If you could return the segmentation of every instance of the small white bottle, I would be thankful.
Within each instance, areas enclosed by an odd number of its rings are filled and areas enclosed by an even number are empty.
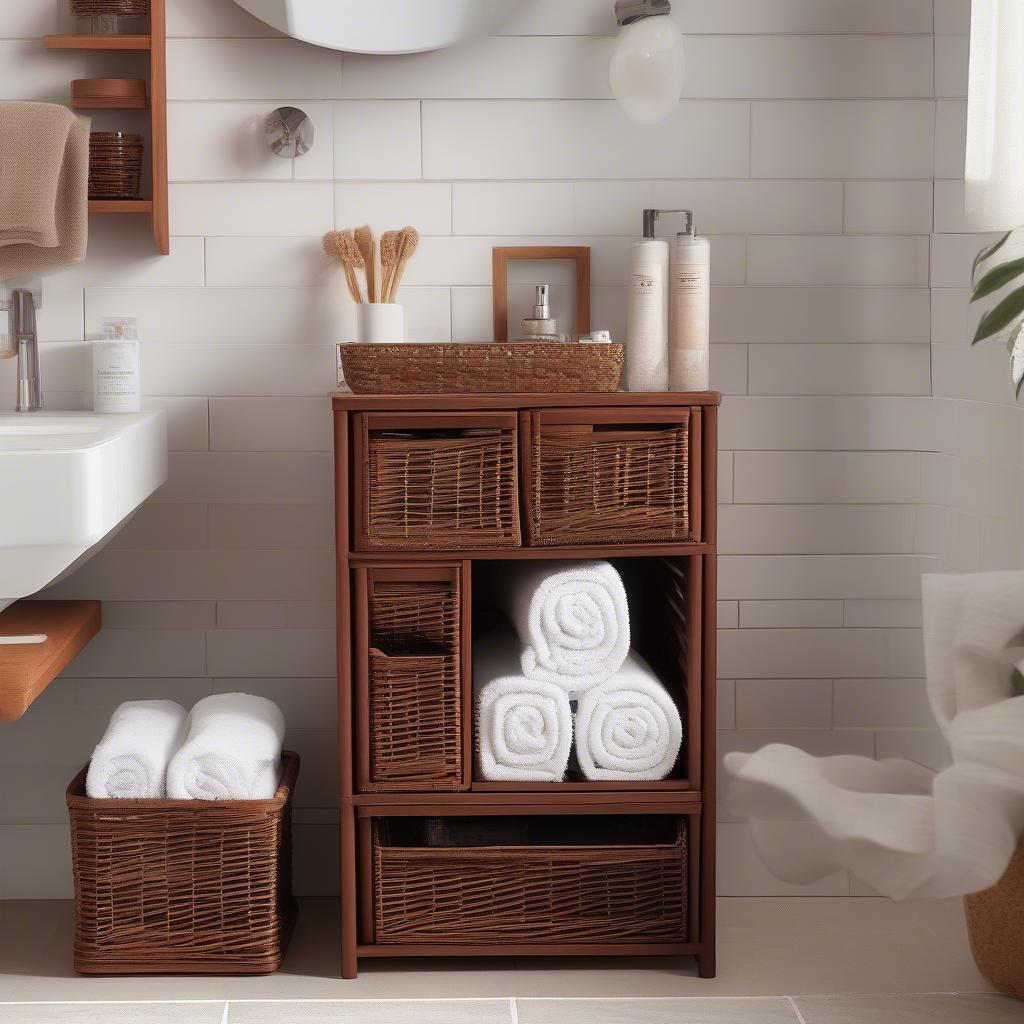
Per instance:
[[[710,294],[710,241],[695,234],[691,216],[686,231],[678,233],[672,247],[670,267],[668,350],[669,370],[669,390],[686,392],[709,390]]]
[[[94,411],[101,413],[133,413],[141,411],[141,398],[139,344],[137,338],[136,320],[132,318],[105,318],[102,323],[102,339],[93,342],[92,363],[94,402]]]

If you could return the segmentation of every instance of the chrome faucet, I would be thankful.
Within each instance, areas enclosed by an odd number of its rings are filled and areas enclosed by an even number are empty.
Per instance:
[[[18,288],[12,291],[8,314],[10,355],[17,354],[17,394],[16,411],[20,413],[34,412],[43,409],[39,375],[39,358],[35,311],[32,292],[26,289]]]

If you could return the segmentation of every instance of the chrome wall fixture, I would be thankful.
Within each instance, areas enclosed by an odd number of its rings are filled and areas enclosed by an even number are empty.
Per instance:
[[[283,158],[293,158],[301,156],[310,151],[314,142],[314,127],[311,118],[301,109],[288,106],[275,109],[266,117],[265,130],[267,142],[272,152]]]

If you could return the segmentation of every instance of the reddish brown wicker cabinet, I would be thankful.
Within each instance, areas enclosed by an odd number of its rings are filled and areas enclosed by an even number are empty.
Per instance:
[[[716,550],[716,393],[525,395],[350,395],[335,395],[342,886],[342,976],[354,977],[361,956],[635,954],[696,956],[702,977],[714,975],[714,721]],[[655,783],[491,783],[474,775],[470,644],[488,614],[488,579],[508,559],[596,558],[615,559],[628,586],[636,644],[677,700],[684,720],[684,750],[671,777]]]

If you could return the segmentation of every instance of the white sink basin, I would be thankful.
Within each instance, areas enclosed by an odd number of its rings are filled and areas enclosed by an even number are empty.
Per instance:
[[[87,412],[0,414],[0,610],[56,581],[92,555],[167,478],[166,415],[162,410],[137,414],[103,415]]]

